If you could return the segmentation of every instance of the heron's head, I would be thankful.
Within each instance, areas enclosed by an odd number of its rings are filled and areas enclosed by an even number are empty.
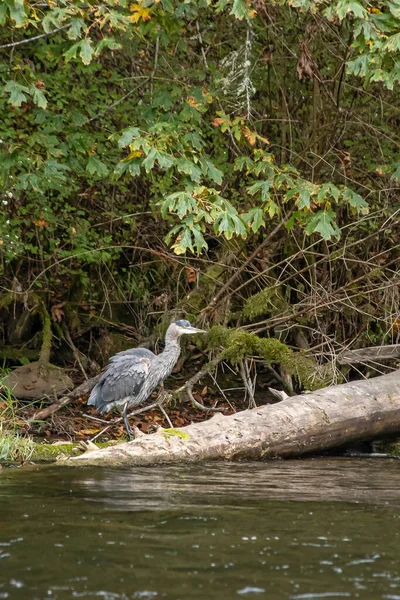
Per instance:
[[[176,336],[180,336],[185,334],[206,333],[206,331],[195,327],[191,325],[189,321],[185,320],[179,320],[172,323],[171,324],[169,329],[173,329]]]

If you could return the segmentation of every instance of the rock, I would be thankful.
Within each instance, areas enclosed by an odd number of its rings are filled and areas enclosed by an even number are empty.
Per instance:
[[[46,397],[53,399],[55,395],[61,394],[67,390],[72,390],[74,387],[72,380],[62,368],[50,364],[48,370],[48,376],[44,377],[38,374],[38,362],[32,362],[32,363],[18,367],[11,372],[8,376],[3,379],[3,385],[11,390],[14,396],[19,399],[40,399]]]

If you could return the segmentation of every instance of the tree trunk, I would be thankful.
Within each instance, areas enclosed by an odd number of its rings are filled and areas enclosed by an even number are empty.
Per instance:
[[[313,393],[288,398],[279,403],[241,412],[228,416],[216,415],[206,422],[190,425],[181,429],[161,430],[152,435],[142,436],[137,440],[101,450],[90,451],[62,463],[68,465],[151,465],[163,463],[192,462],[217,459],[260,459],[297,456],[307,453],[320,451],[357,441],[377,438],[400,432],[400,370],[372,379],[354,382],[323,389]]]

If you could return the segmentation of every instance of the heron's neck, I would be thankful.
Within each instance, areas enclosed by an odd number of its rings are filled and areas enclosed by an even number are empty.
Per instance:
[[[165,341],[165,347],[163,351],[159,356],[159,357],[164,364],[166,369],[170,374],[179,357],[181,350],[179,340],[176,336],[169,335],[167,330]]]

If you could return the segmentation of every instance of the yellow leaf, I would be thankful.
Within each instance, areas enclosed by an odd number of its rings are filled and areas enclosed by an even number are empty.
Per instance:
[[[141,151],[133,151],[123,160],[128,160],[130,159],[137,158],[143,155],[143,152]]]
[[[241,132],[251,145],[254,146],[256,141],[257,135],[256,133],[251,131],[248,127],[243,127],[241,131]]]
[[[258,139],[266,144],[270,144],[270,142],[268,138],[261,136],[257,134],[257,139]]]
[[[130,5],[130,11],[135,14],[133,14],[130,18],[132,20],[136,23],[137,23],[142,19],[143,21],[147,21],[151,19],[150,12],[151,14],[151,12],[150,8],[147,8],[137,3],[135,3]]]
[[[192,96],[187,99],[187,102],[189,105],[194,107],[197,108],[199,107],[199,104],[194,97],[193,98]]]

